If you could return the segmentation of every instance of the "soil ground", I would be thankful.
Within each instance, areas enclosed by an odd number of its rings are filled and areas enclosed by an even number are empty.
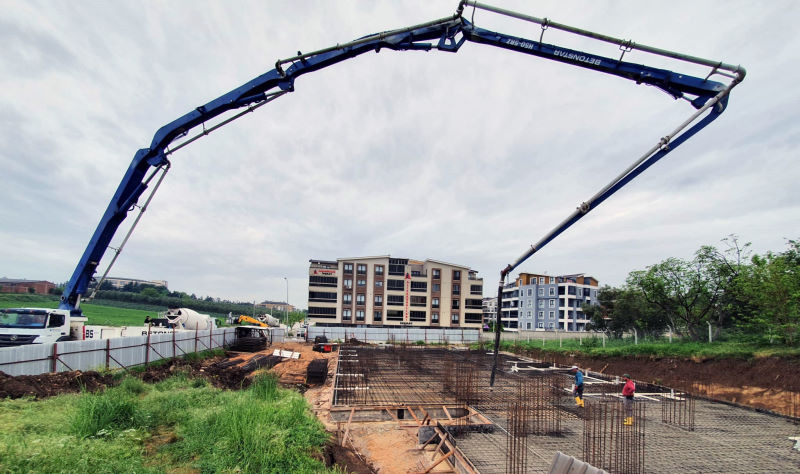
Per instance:
[[[268,370],[276,374],[281,385],[301,391],[326,429],[333,434],[333,440],[325,451],[326,463],[336,465],[345,472],[363,473],[378,472],[413,472],[430,463],[430,452],[418,451],[416,433],[391,423],[353,424],[345,447],[341,446],[344,427],[330,418],[333,375],[336,369],[337,352],[325,353],[313,352],[311,344],[289,342],[274,345],[258,353],[228,353],[224,356],[190,362],[180,359],[150,367],[137,375],[147,382],[157,382],[181,371],[207,380],[216,387],[236,390],[248,386],[253,376]],[[695,360],[643,357],[613,358],[595,358],[576,356],[560,356],[532,351],[522,355],[563,365],[575,364],[591,371],[612,375],[630,374],[634,379],[703,394],[708,397],[797,416],[797,402],[800,398],[800,378],[795,376],[800,359],[770,358],[753,359]],[[112,375],[93,372],[71,372],[13,377],[0,372],[0,398],[47,397],[63,393],[76,393],[83,390],[94,392],[117,383]],[[241,366],[257,355],[271,355],[276,348],[300,353],[300,358],[283,360],[270,369],[261,369],[248,373]],[[308,363],[317,358],[328,359],[328,377],[323,385],[308,385],[305,380]],[[238,358],[239,364],[225,367],[220,365]]]

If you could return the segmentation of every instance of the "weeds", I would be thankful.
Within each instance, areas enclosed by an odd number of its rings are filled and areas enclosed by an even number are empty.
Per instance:
[[[146,384],[134,377],[125,377],[118,386],[95,394],[88,393],[64,395],[43,400],[0,400],[0,472],[163,472],[167,471],[242,472],[325,472],[319,454],[328,437],[300,394],[279,388],[273,374],[260,375],[247,390],[235,392],[216,389],[201,380],[179,374],[155,385]],[[151,437],[165,430],[175,433],[175,437],[159,447],[157,453],[145,449],[145,444]]]

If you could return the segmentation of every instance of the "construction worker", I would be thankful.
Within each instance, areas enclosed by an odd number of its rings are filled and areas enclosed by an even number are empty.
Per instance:
[[[624,374],[625,383],[622,390],[622,394],[624,398],[625,419],[623,424],[628,426],[633,425],[633,407],[635,388],[635,383],[630,378],[630,374]]]
[[[583,392],[584,387],[583,376],[582,372],[577,365],[573,365],[570,370],[570,373],[574,374],[575,379],[573,393],[575,396],[576,405],[579,407],[584,407]]]

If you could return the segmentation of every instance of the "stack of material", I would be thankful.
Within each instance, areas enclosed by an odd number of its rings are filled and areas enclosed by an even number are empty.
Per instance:
[[[307,370],[306,383],[311,384],[323,384],[326,380],[328,368],[328,360],[323,358],[312,360],[308,366]]]
[[[277,356],[271,356],[257,355],[252,358],[244,365],[240,368],[246,373],[248,373],[263,367],[270,368],[283,360]]]

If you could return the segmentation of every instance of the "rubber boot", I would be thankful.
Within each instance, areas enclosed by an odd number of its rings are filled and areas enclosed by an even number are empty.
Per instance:
[[[579,397],[575,397],[576,406],[580,406],[581,404],[580,399]]]
[[[578,402],[579,406],[581,407],[585,407],[585,404],[584,399],[580,398]]]
[[[633,423],[633,417],[626,417],[623,424],[629,426],[631,426]]]

